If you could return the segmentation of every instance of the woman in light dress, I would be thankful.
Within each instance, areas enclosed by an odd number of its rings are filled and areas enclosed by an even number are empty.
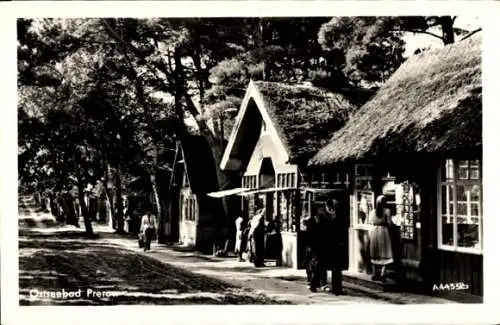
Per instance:
[[[389,226],[391,222],[391,211],[387,204],[387,198],[383,194],[377,197],[375,210],[371,212],[370,223],[372,226],[369,231],[369,249],[373,272],[372,280],[376,280],[380,279],[384,283],[386,279],[386,269],[389,264],[394,263],[391,239],[389,231]],[[380,268],[380,274],[377,272]]]

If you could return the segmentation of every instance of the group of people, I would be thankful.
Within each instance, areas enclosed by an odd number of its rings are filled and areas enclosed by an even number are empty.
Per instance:
[[[332,270],[331,292],[337,295],[343,294],[342,285],[342,266],[344,246],[342,232],[345,227],[341,224],[342,220],[338,215],[338,201],[329,199],[325,204],[319,204],[313,207],[312,216],[303,220],[307,244],[305,261],[309,288],[313,293],[322,287],[326,289],[327,281],[327,271]],[[376,201],[376,207],[369,216],[369,222],[371,226],[369,232],[369,251],[373,274],[371,279],[386,282],[387,267],[394,262],[394,257],[390,232],[392,212],[385,195],[380,195]]]
[[[320,288],[327,289],[327,273],[329,269],[332,273],[331,292],[336,295],[343,294],[342,285],[342,266],[344,246],[342,232],[345,228],[341,223],[343,218],[338,215],[338,201],[331,199],[322,204],[315,205],[311,215],[302,221],[305,232],[306,253],[305,258],[306,272],[310,291],[315,292]],[[264,259],[266,255],[275,258],[277,267],[281,265],[282,244],[278,216],[270,221],[266,221],[266,213],[262,201],[256,200],[256,213],[248,222],[240,215],[236,220],[236,233],[235,248],[239,261],[244,261],[243,254],[247,253],[248,260],[258,267],[264,266]],[[392,212],[387,202],[387,196],[381,195],[376,199],[376,206],[369,217],[369,222],[372,226],[369,231],[369,250],[373,273],[372,280],[386,281],[386,267],[394,261],[391,238],[389,231]],[[140,245],[144,247],[144,251],[149,251],[151,247],[151,242],[155,235],[158,228],[157,219],[151,211],[147,210],[141,219],[139,237]]]
[[[303,225],[305,229],[305,237],[306,246],[305,263],[310,292],[315,292],[321,287],[326,289],[327,281],[327,271],[332,270],[331,292],[337,295],[342,294],[342,247],[344,244],[342,240],[341,232],[343,228],[338,213],[338,202],[335,200],[329,200],[324,204],[318,204],[314,206],[311,216],[303,220]]]
[[[276,259],[276,265],[281,266],[281,258],[282,244],[279,223],[279,218],[277,215],[272,221],[266,221],[266,212],[261,200],[257,200],[255,204],[256,212],[252,218],[248,221],[244,219],[241,215],[236,219],[236,229],[235,252],[238,256],[238,261],[245,261],[243,253],[247,253],[249,262],[253,262],[256,267],[260,267],[264,266],[264,260],[265,256],[270,256]]]

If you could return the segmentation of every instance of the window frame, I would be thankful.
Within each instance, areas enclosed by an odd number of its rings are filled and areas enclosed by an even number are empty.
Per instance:
[[[437,171],[437,209],[438,213],[437,226],[438,235],[437,236],[437,246],[439,250],[471,254],[479,255],[483,255],[484,244],[483,241],[483,186],[482,163],[481,159],[445,159],[444,163],[440,164]],[[458,246],[458,227],[457,208],[458,204],[456,187],[460,185],[471,185],[469,184],[479,185],[479,201],[478,212],[479,216],[478,221],[478,235],[479,247],[477,248],[463,247]],[[453,210],[453,246],[443,244],[443,219],[442,204],[443,186],[451,186],[452,190]],[[479,160],[478,180],[464,179],[457,178],[458,172],[458,166],[457,161],[464,160],[469,162],[473,160]],[[452,160],[453,168],[453,178],[442,180],[442,171],[443,167],[447,168],[447,162]],[[466,207],[469,211],[469,206]]]
[[[284,191],[280,191],[276,192],[279,208],[280,218],[281,216],[280,225],[280,231],[283,233],[296,233],[298,232],[296,224],[297,220],[296,210],[293,208],[294,204],[295,195],[293,190],[286,190]],[[286,211],[286,215],[282,214],[284,208]]]
[[[364,223],[360,223],[358,214],[359,210],[358,207],[359,203],[358,198],[358,194],[368,194],[372,196],[371,203],[373,210],[375,207],[375,195],[374,191],[366,190],[354,190],[353,193],[353,197],[352,202],[353,206],[352,215],[352,219],[353,229],[369,230],[371,226],[369,222],[370,214],[370,212],[366,217],[366,222]]]
[[[359,222],[358,212],[359,212],[358,206],[359,204],[358,195],[364,193],[371,195],[372,199],[371,200],[372,208],[375,209],[375,192],[372,188],[366,189],[358,188],[357,186],[358,180],[362,181],[373,182],[374,178],[374,175],[369,175],[369,173],[358,174],[358,167],[373,172],[373,164],[354,164],[354,170],[352,183],[353,185],[353,194],[351,202],[352,206],[351,213],[351,223],[353,228],[359,230],[369,230],[370,228],[369,220],[370,216],[369,213],[366,217],[367,219],[364,224]]]
[[[184,201],[184,215],[183,220],[185,221],[194,222],[196,221],[197,209],[197,201],[195,196],[191,195],[186,195]]]

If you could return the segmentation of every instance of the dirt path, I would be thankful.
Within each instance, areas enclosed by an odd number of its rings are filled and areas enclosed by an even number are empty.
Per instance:
[[[155,258],[126,249],[121,245],[110,243],[105,237],[112,234],[101,233],[98,239],[87,239],[84,230],[69,226],[59,224],[49,215],[42,212],[37,212],[32,201],[28,198],[22,198],[19,207],[20,212],[19,223],[19,292],[21,305],[103,305],[126,304],[272,304],[281,303],[253,290],[239,287],[222,280],[194,273],[173,265],[163,263]]]
[[[20,202],[20,215],[19,219],[20,233],[19,241],[20,253],[20,284],[21,304],[277,304],[340,304],[363,303],[403,304],[446,303],[450,301],[431,297],[407,293],[386,293],[343,282],[346,295],[335,296],[327,292],[312,293],[307,289],[304,271],[270,266],[256,269],[251,263],[239,262],[234,258],[220,258],[170,248],[163,245],[153,244],[152,251],[145,253],[137,247],[137,241],[133,236],[119,235],[102,226],[95,225],[96,239],[85,238],[84,230],[70,226],[58,224],[51,215],[35,211],[30,198],[22,198]],[[30,290],[61,290],[65,288],[114,292],[114,297],[103,297],[87,296],[83,299],[30,299]]]

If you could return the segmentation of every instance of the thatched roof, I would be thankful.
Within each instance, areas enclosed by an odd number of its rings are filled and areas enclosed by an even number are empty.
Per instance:
[[[448,46],[442,49],[425,52],[408,59],[380,89],[372,99],[358,110],[346,124],[334,134],[328,145],[321,149],[310,161],[310,165],[319,166],[347,160],[373,157],[385,154],[432,153],[481,148],[482,140],[482,114],[481,57],[481,39],[479,34],[468,39]]]
[[[350,114],[356,107],[352,100],[340,92],[331,92],[324,89],[306,85],[293,85],[275,82],[255,81],[255,85],[262,96],[271,119],[289,153],[292,162],[297,163],[305,162],[320,148],[326,144],[330,137],[332,132],[340,128],[345,122]]]

